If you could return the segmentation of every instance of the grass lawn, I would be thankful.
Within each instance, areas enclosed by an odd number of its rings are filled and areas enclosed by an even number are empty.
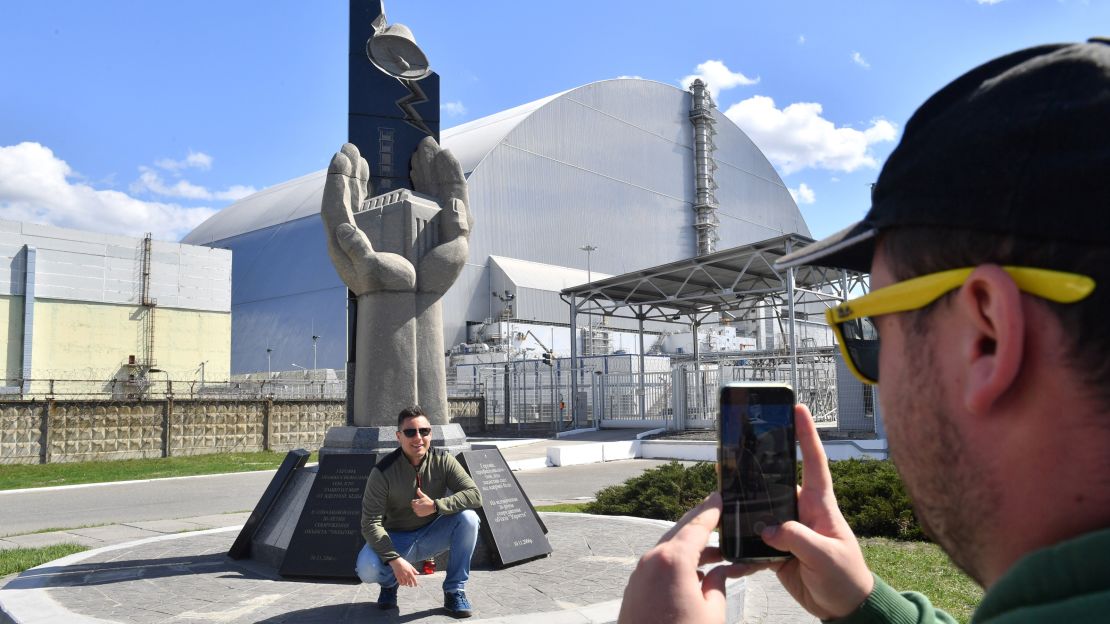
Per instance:
[[[62,557],[87,550],[87,547],[75,544],[62,544],[39,548],[21,548],[0,550],[0,577],[22,572],[25,570]]]
[[[914,542],[902,542],[879,538],[865,538],[860,540],[869,567],[888,584],[900,591],[915,591],[926,595],[934,605],[948,613],[962,622],[968,621],[982,597],[982,589],[953,565],[939,547],[932,543]]]
[[[535,506],[536,510],[540,512],[557,512],[580,513],[584,513],[583,509],[587,503],[571,503],[567,504],[556,504]]]
[[[179,457],[72,463],[42,464],[18,464],[0,465],[0,490],[42,487],[77,484],[225,473],[275,469],[285,457],[287,453],[271,452],[251,453],[224,453]],[[317,461],[317,455],[313,452],[308,461]]]

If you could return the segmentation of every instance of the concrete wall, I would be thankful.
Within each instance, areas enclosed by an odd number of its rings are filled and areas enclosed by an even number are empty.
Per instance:
[[[217,401],[169,400],[165,401],[0,401],[0,464],[73,462],[204,454],[222,452],[286,451],[296,448],[319,449],[329,427],[345,424],[343,401],[288,400],[284,401]]]
[[[4,354],[4,385],[13,386],[24,377],[24,356],[29,357],[31,379],[79,379],[108,380],[133,371],[120,371],[131,354],[141,363],[167,371],[174,380],[196,380],[200,363],[205,362],[205,376],[210,379],[226,379],[230,376],[231,251],[19,222],[0,220],[0,281],[0,346]],[[24,354],[24,300],[33,303],[32,343],[28,354]],[[145,333],[151,314],[154,321],[152,342]],[[144,362],[148,350],[153,362]]]
[[[24,298],[20,296],[0,296],[0,339],[3,343],[5,357],[3,375],[4,382],[0,382],[0,385],[7,385],[22,377],[22,362],[23,304]]]
[[[117,377],[130,354],[142,360],[145,315],[152,312],[139,306],[41,299],[36,302],[33,345],[32,379],[78,379],[105,380]],[[207,361],[205,373],[208,379],[224,380],[230,377],[231,314],[226,312],[159,308],[154,308],[154,356],[158,368],[167,371],[172,379],[195,379],[200,362]],[[9,340],[13,332],[9,329],[8,359],[13,362],[11,351],[20,352],[21,334],[16,341]]]

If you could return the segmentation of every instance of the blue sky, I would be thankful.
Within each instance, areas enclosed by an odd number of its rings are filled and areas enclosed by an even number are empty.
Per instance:
[[[1084,40],[1110,25],[1110,2],[1072,0],[794,1],[779,2],[606,0],[556,2],[392,0],[385,3],[390,21],[408,24],[442,78],[443,128],[593,81],[620,76],[637,76],[677,85],[687,76],[703,75],[718,89],[717,104],[764,150],[794,193],[815,237],[826,235],[861,217],[867,208],[868,188],[914,109],[931,93],[957,75],[997,55],[1039,43]],[[0,218],[52,223],[56,225],[177,240],[205,218],[245,194],[323,168],[346,135],[346,70],[347,0],[312,0],[155,2],[144,0],[6,0],[0,7]]]

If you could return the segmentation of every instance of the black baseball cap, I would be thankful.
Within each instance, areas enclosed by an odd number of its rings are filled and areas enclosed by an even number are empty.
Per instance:
[[[1002,233],[1037,239],[1072,241],[1100,246],[1110,244],[1110,38],[1094,38],[1085,43],[1048,45],[1026,49],[994,59],[964,74],[929,98],[909,119],[900,142],[885,163],[872,193],[872,206],[862,221],[778,260],[779,268],[810,264],[868,272],[879,232],[914,225]]]

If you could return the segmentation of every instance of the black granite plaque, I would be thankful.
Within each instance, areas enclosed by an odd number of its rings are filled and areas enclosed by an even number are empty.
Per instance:
[[[241,530],[233,544],[228,552],[228,556],[237,560],[247,557],[250,553],[252,538],[267,516],[283,490],[292,478],[295,472],[304,467],[310,453],[303,449],[289,451],[273,478]]]
[[[519,485],[498,449],[463,451],[457,457],[473,478],[481,493],[483,506],[479,511],[482,520],[481,533],[491,551],[494,564],[501,567],[537,558],[552,553],[552,548],[545,535],[546,530],[527,497]]]
[[[357,555],[363,544],[361,533],[361,509],[362,497],[369,474],[375,463],[376,454],[367,453],[327,454],[323,457],[279,571],[282,576],[289,576],[346,579],[356,579],[355,566]]]

